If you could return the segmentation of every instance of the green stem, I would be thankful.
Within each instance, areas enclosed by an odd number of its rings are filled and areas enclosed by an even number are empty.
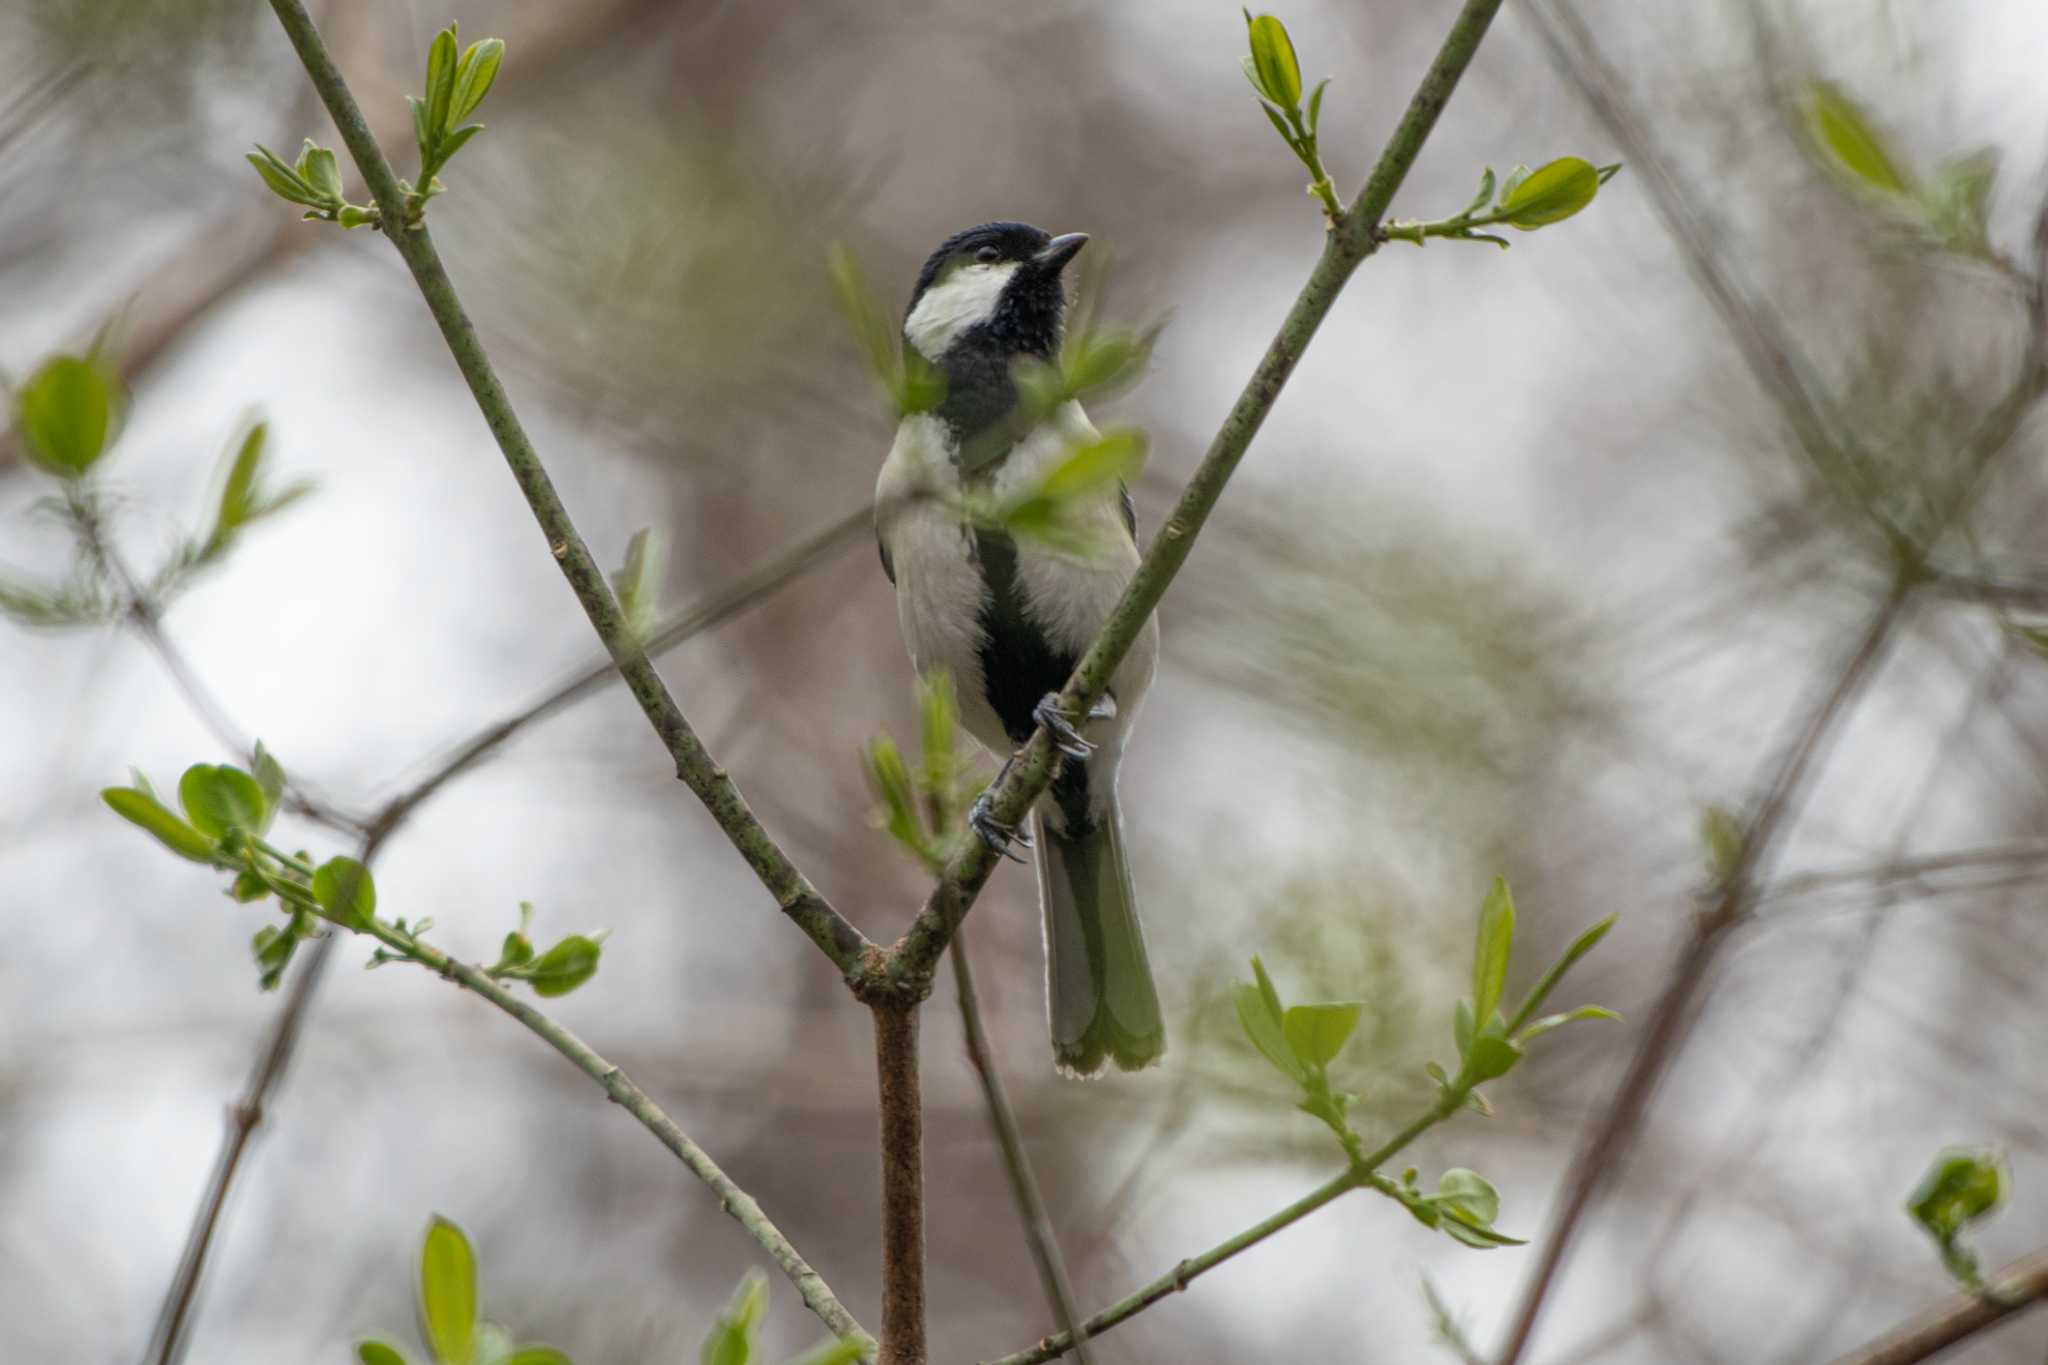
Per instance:
[[[1379,224],[1500,7],[1502,0],[1467,0],[1360,194],[1328,233],[1322,255],[1119,602],[1062,691],[1060,705],[1068,714],[1085,715],[1104,689],[1180,569],[1213,508],[1312,338],[1357,266],[1379,248]],[[996,866],[998,855],[982,841],[972,839],[935,888],[890,961],[890,975],[900,986],[927,989],[936,961]],[[1005,824],[1016,825],[1052,778],[1055,754],[1042,726],[1021,750],[991,794],[994,818]]]
[[[1087,1319],[1076,1332],[1062,1332],[1046,1338],[1030,1348],[984,1363],[988,1365],[1041,1365],[1069,1353],[1078,1342],[1094,1338],[1173,1293],[1184,1290],[1191,1281],[1234,1256],[1281,1231],[1353,1189],[1370,1187],[1406,1205],[1403,1189],[1376,1171],[1421,1135],[1462,1108],[1471,1087],[1453,1087],[1440,1094],[1438,1101],[1372,1152],[1357,1160],[1346,1170],[1301,1199],[1206,1252],[1178,1263],[1171,1271]]]
[[[851,980],[865,974],[873,945],[815,889],[761,825],[728,775],[710,756],[625,623],[604,574],[585,545],[517,417],[424,226],[407,226],[401,214],[385,214],[379,226],[403,257],[561,569],[616,666],[675,762],[677,776],[696,794],[784,911]],[[271,0],[271,5],[372,193],[382,205],[403,202],[399,183],[301,0]]]
[[[861,1340],[871,1359],[875,1343],[746,1191],[739,1186],[617,1066],[607,1061],[568,1029],[482,972],[379,920],[371,920],[361,929],[404,957],[477,994],[528,1028],[600,1085],[610,1097],[653,1134],[718,1196],[720,1205],[776,1263],[797,1288],[807,1307],[836,1334]]]

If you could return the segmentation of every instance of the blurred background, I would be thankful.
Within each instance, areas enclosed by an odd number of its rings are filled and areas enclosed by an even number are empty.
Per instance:
[[[1577,1139],[1607,1102],[1707,881],[1701,812],[1750,804],[1884,595],[1889,570],[1870,515],[1942,530],[1942,562],[2019,575],[2048,556],[2025,281],[2048,156],[2048,10],[2016,1],[1645,5],[1507,6],[1397,200],[1397,217],[1456,212],[1481,172],[1568,154],[1631,163],[1582,216],[1514,245],[1393,245],[1359,272],[1274,412],[1164,609],[1164,665],[1123,773],[1137,875],[1175,1041],[1161,1071],[1076,1085],[1050,1073],[1031,878],[1004,869],[968,923],[985,1012],[1085,1308],[1103,1304],[1296,1197],[1336,1169],[1328,1140],[1239,1036],[1226,988],[1258,951],[1291,997],[1367,1001],[1346,1065],[1370,1136],[1425,1104],[1488,879],[1514,883],[1527,970],[1610,910],[1621,924],[1565,991],[1629,1017],[1567,1030],[1412,1160],[1482,1169],[1502,1191],[1501,1229],[1540,1238]],[[1315,259],[1322,223],[1235,68],[1246,35],[1235,4],[350,3],[315,8],[400,170],[426,43],[448,19],[511,44],[505,71],[431,218],[445,256],[574,515],[606,564],[647,524],[669,536],[664,601],[688,603],[865,503],[891,432],[827,284],[826,245],[847,242],[893,309],[942,236],[997,216],[1094,234],[1111,319],[1168,322],[1143,385],[1097,414],[1149,430],[1140,533],[1157,526]],[[267,8],[250,0],[12,1],[0,19],[0,369],[15,379],[111,320],[133,407],[101,475],[120,552],[152,566],[206,517],[221,457],[253,413],[270,421],[273,478],[318,484],[179,598],[162,625],[223,712],[338,808],[365,813],[592,657],[594,644],[398,259],[378,236],[299,222],[247,169],[245,149],[334,139]],[[1942,1143],[2003,1147],[2015,1190],[1978,1239],[1988,1267],[2048,1242],[2048,921],[2048,663],[2012,611],[1933,594],[1912,606],[1798,803],[1755,917],[1725,943],[1645,1128],[1585,1225],[1527,1358],[1539,1362],[1822,1361],[1952,1289],[1901,1202]],[[257,991],[248,938],[269,919],[109,816],[98,788],[232,757],[133,631],[0,626],[0,1208],[0,1356],[72,1362],[140,1359],[222,1133],[283,997]],[[363,1333],[408,1338],[418,1234],[433,1211],[462,1223],[480,1248],[485,1312],[592,1363],[685,1360],[757,1250],[665,1152],[513,1022],[416,969],[363,970],[365,946],[340,942],[226,1211],[188,1342],[193,1362],[342,1361]],[[821,957],[782,921],[617,688],[595,693],[437,793],[379,853],[380,902],[479,959],[533,901],[539,936],[609,927],[605,967],[558,1015],[639,1080],[757,1198],[864,1321],[876,1326],[876,1169],[870,1029]],[[765,603],[662,660],[674,692],[771,829],[871,937],[900,933],[925,882],[873,824],[857,750],[876,731],[915,735],[910,673],[870,542],[859,536]],[[1103,1339],[1097,1361],[1442,1360],[1424,1275],[1484,1349],[1499,1341],[1536,1248],[1470,1252],[1367,1197],[1344,1200]],[[935,1360],[1001,1355],[1050,1331],[943,980],[924,1017]],[[1321,140],[1341,193],[1353,194],[1449,22],[1444,3],[1296,4],[1285,11],[1309,81],[1331,74]],[[1859,101],[1917,175],[1986,146],[1999,156],[1983,243],[1942,242],[1817,165],[1800,107],[1815,79]],[[0,462],[0,574],[61,580],[74,547],[40,503],[55,486],[10,445]],[[1957,1359],[2040,1362],[2048,1318],[1978,1338]],[[818,1330],[778,1277],[766,1335],[778,1359]],[[1757,358],[1756,318],[1804,359],[1794,385]],[[1816,441],[1786,397],[1822,393],[1837,439]],[[282,837],[326,855],[348,841],[299,820]]]

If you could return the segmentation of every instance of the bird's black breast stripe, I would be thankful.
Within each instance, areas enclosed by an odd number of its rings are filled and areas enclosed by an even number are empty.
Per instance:
[[[1040,699],[1063,686],[1079,660],[1076,654],[1057,648],[1027,607],[1018,577],[1016,543],[1010,535],[998,530],[978,526],[974,533],[974,550],[985,589],[979,617],[982,635],[979,658],[986,697],[1012,742],[1021,744],[1037,729],[1031,713]]]

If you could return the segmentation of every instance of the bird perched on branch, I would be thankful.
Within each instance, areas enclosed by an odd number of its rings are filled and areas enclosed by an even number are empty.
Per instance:
[[[1102,487],[1063,512],[1080,543],[1049,544],[970,515],[963,508],[977,494],[993,506],[1037,488],[1071,451],[1101,438],[1076,401],[1039,415],[1020,407],[1015,365],[1026,356],[1051,361],[1060,348],[1066,305],[1062,272],[1088,240],[1082,233],[1054,237],[1026,224],[996,221],[960,232],[938,246],[917,279],[903,327],[904,341],[935,368],[945,387],[936,407],[904,416],[877,484],[877,526],[883,565],[896,589],[899,621],[916,669],[952,673],[965,728],[993,753],[1010,756],[1043,722],[1065,759],[1032,813],[1047,965],[1048,1010],[1056,1064],[1065,1074],[1093,1076],[1109,1061],[1128,1071],[1157,1063],[1165,1046],[1163,1021],[1135,905],[1116,794],[1116,767],[1127,732],[1155,669],[1158,627],[1148,620],[1090,717],[1063,715],[1056,697],[1139,566],[1133,507],[1122,483]],[[969,818],[975,832],[1002,852],[1033,839],[994,822],[983,797]]]

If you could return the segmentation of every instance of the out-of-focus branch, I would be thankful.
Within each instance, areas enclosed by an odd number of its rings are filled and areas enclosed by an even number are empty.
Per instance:
[[[990,1125],[999,1144],[1010,1189],[1046,1297],[1061,1331],[1075,1342],[1072,1354],[1081,1365],[1091,1365],[1092,1357],[1077,1330],[1080,1318],[1058,1241],[1004,1089],[982,1021],[969,956],[965,931],[955,935],[950,948],[966,1051],[981,1088]]]
[[[1358,265],[1379,249],[1379,224],[1497,13],[1501,0],[1466,0],[1360,193],[1329,230],[1322,255],[1123,594],[1060,694],[1060,710],[1081,717],[1089,712],[1191,552],[1195,540],[1305,350]],[[939,882],[890,961],[891,978],[915,988],[927,983],[940,955],[994,869],[1000,855],[983,841],[972,840]],[[991,812],[998,823],[1016,826],[1051,779],[1055,756],[1047,731],[1041,725],[990,790]]]
[[[1804,895],[1845,887],[1883,889],[1899,883],[1952,872],[1989,871],[2003,873],[2048,871],[2048,842],[2020,841],[2015,843],[1963,849],[1922,856],[1901,858],[1860,866],[1824,869],[1777,878],[1759,897],[1759,901],[1774,904]]]
[[[1914,579],[1902,573],[1834,674],[1824,693],[1801,716],[1789,748],[1776,764],[1750,819],[1745,823],[1740,852],[1698,917],[1654,1004],[1622,1083],[1580,1148],[1566,1179],[1566,1190],[1536,1257],[1497,1364],[1514,1365],[1526,1348],[1550,1288],[1591,1204],[1615,1176],[1653,1095],[1688,1034],[1709,973],[1729,933],[1751,913],[1769,857],[1796,817],[1811,771],[1876,672],[1907,609]]]
[[[864,505],[685,609],[647,635],[643,648],[653,658],[762,604],[795,579],[826,562],[848,545],[865,540],[872,534],[873,511]],[[518,734],[620,677],[617,667],[609,658],[588,665],[521,709],[481,729],[459,745],[430,774],[386,803],[371,822],[379,828],[402,820],[446,784],[481,763]]]
[[[300,0],[272,0],[272,6],[373,196],[382,207],[381,228],[404,259],[566,579],[629,688],[674,761],[678,777],[692,789],[783,910],[851,980],[868,969],[873,946],[804,876],[753,814],[731,778],[709,755],[626,623],[605,576],[582,539],[519,420],[425,228],[407,226],[398,179]]]
[[[1958,1293],[1864,1347],[1837,1358],[1833,1365],[1912,1365],[1930,1359],[2012,1315],[2048,1299],[2048,1250],[2041,1250],[2008,1265],[1988,1277],[1982,1291]]]
[[[1981,577],[1946,571],[1931,571],[1930,586],[1943,595],[1999,608],[2033,612],[2048,611],[2048,576],[2038,575]]]

